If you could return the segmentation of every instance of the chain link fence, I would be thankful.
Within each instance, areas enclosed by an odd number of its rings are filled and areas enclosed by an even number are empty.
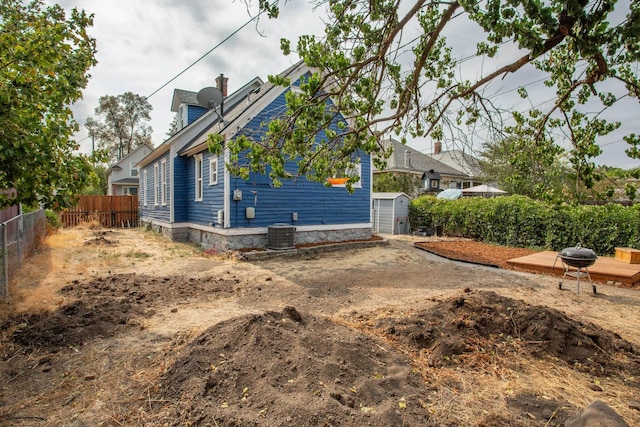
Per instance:
[[[10,220],[0,224],[0,297],[6,298],[9,294],[9,283],[15,276],[26,256],[33,252],[37,244],[44,239],[46,232],[46,220],[44,210],[40,210],[18,216]]]

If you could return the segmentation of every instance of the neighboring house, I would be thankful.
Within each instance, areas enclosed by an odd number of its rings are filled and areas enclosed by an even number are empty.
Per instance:
[[[322,183],[307,181],[304,176],[294,180],[284,180],[281,187],[274,187],[267,174],[251,174],[247,180],[231,175],[224,165],[230,154],[228,149],[219,157],[208,152],[208,134],[220,133],[227,141],[241,135],[258,136],[265,131],[266,123],[285,112],[285,94],[299,84],[299,79],[311,71],[303,63],[299,63],[280,74],[292,82],[292,87],[275,86],[256,78],[232,94],[227,96],[224,81],[218,80],[218,87],[224,95],[224,120],[219,119],[218,108],[208,110],[166,141],[140,162],[141,174],[140,210],[142,222],[175,240],[196,242],[207,248],[222,250],[270,247],[272,236],[287,235],[298,243],[340,241],[371,238],[371,162],[369,156],[362,156],[356,171],[361,178],[352,194],[343,187],[327,187]],[[183,109],[189,106],[189,99],[185,97],[180,102]]]
[[[463,181],[461,186],[449,187],[462,189],[472,187],[486,182],[483,179],[483,173],[479,160],[469,154],[457,149],[445,151],[442,151],[442,142],[435,142],[432,157],[437,160],[449,166],[458,170],[463,173],[468,177],[467,180]]]
[[[391,139],[382,142],[383,146],[387,149],[391,147],[393,151],[390,157],[386,161],[386,167],[383,171],[374,168],[373,173],[411,174],[422,180],[422,192],[430,192],[435,193],[447,188],[457,188],[468,187],[473,180],[469,175],[459,169],[455,168],[437,160],[436,159],[402,143]]]
[[[145,143],[135,149],[112,166],[107,170],[107,195],[137,195],[139,187],[139,175],[138,162],[144,158],[153,151],[153,147]]]

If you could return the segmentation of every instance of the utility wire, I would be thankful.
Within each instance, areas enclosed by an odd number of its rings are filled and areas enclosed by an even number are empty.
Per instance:
[[[228,40],[244,28],[249,24],[258,18],[264,11],[260,11],[259,13],[251,18],[241,26],[212,48],[176,75],[146,97],[148,99],[164,88],[195,65]]]

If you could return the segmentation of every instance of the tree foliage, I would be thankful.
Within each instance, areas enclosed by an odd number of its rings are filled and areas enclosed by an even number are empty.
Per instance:
[[[475,0],[442,1],[422,0],[406,3],[399,0],[319,0],[316,5],[327,7],[328,15],[324,37],[302,36],[295,47],[287,39],[280,42],[285,55],[294,50],[315,71],[301,86],[301,92],[287,94],[288,111],[284,116],[271,123],[264,138],[243,143],[246,149],[253,150],[269,162],[283,164],[286,159],[304,158],[298,164],[300,174],[311,171],[318,177],[328,176],[353,161],[358,152],[374,153],[382,160],[387,154],[379,142],[390,134],[454,142],[459,141],[460,129],[468,129],[466,135],[487,134],[493,139],[514,138],[526,132],[528,142],[546,146],[550,141],[565,140],[571,145],[570,156],[580,182],[588,184],[593,167],[591,160],[599,151],[598,138],[616,129],[620,124],[604,122],[598,114],[625,97],[639,98],[638,62],[640,51],[640,2],[632,1],[618,5],[616,0],[587,1]],[[555,90],[555,102],[544,108],[527,108],[521,112],[503,110],[487,90],[491,84],[511,74],[534,68],[545,77],[544,85]],[[475,58],[485,64],[482,69],[465,70],[463,55],[471,40],[475,46]],[[640,137],[630,134],[624,138],[631,146],[629,152],[636,155]],[[277,17],[278,4],[260,2],[263,11]],[[339,114],[350,124],[337,130],[329,129]],[[516,113],[516,125],[506,129],[502,123]],[[473,38],[461,44],[448,41],[463,38],[468,34]],[[614,5],[618,16],[627,15],[612,25]],[[518,93],[525,99],[529,95],[523,84]],[[317,145],[311,135],[322,135],[322,142]],[[273,78],[274,83],[286,85],[291,83]],[[334,104],[327,108],[329,98]]]
[[[78,128],[69,106],[81,97],[81,91],[89,81],[88,69],[95,64],[95,40],[87,34],[87,28],[92,25],[93,17],[73,8],[69,17],[59,5],[47,6],[41,1],[1,0],[0,5],[0,138],[2,145],[0,152],[0,189],[16,189],[12,192],[0,194],[0,208],[19,203],[61,208],[72,203],[74,197],[85,185],[91,171],[91,165],[86,157],[73,154],[79,147],[70,138]]]
[[[416,175],[403,173],[401,174],[396,174],[389,172],[375,174],[373,177],[373,192],[402,192],[412,197],[418,196],[420,194],[422,187],[422,181],[420,177]]]
[[[536,141],[524,136],[520,138],[510,137],[498,141],[485,143],[481,152],[482,169],[486,175],[497,182],[500,188],[511,194],[517,194],[527,196],[537,200],[557,201],[564,199],[565,169],[561,161],[561,149],[548,139]]]
[[[127,92],[121,95],[113,96],[106,95],[99,98],[99,105],[95,110],[95,114],[100,118],[88,118],[85,125],[89,131],[90,136],[96,139],[99,147],[107,152],[108,159],[113,163],[117,162],[136,148],[145,143],[152,146],[152,128],[146,123],[151,119],[150,114],[152,107],[146,98],[131,92]]]

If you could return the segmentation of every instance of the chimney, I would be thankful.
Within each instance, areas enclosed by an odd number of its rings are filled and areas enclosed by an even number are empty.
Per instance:
[[[404,165],[405,167],[409,167],[410,165],[410,154],[409,150],[404,150]]]
[[[221,72],[220,76],[216,77],[216,86],[222,93],[223,97],[227,97],[227,86],[228,78],[224,77],[224,76]]]
[[[434,143],[434,147],[433,154],[435,155],[440,154],[442,150],[442,143],[440,142],[436,142]]]

